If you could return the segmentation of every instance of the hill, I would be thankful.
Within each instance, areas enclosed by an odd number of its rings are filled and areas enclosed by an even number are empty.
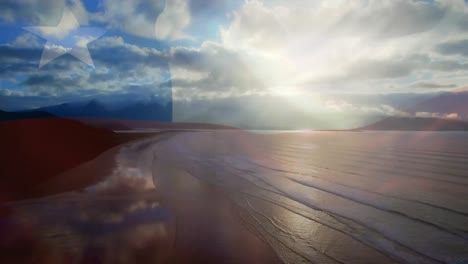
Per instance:
[[[238,130],[236,128],[229,126],[213,124],[195,123],[186,123],[166,122],[148,121],[140,120],[118,119],[90,118],[75,118],[79,121],[93,126],[105,128],[118,131],[119,130],[183,130]]]
[[[121,137],[110,130],[87,125],[75,120],[59,118],[33,119],[0,122],[0,159],[3,163],[0,167],[0,201],[30,197],[35,195],[34,191],[35,187],[68,170],[76,167],[95,158],[105,151],[130,139]]]
[[[389,117],[370,125],[363,127],[359,128],[359,130],[377,130],[400,131],[468,131],[468,122],[458,120],[442,119],[437,118],[395,117]]]
[[[50,118],[55,116],[45,111],[41,111],[21,112],[11,112],[1,111],[0,109],[0,121],[4,121],[21,120],[25,119],[44,118]]]
[[[150,121],[166,121],[164,122],[172,121],[172,105],[168,104],[164,105],[159,102],[136,102],[117,108],[105,104],[97,100],[92,100],[87,102],[73,102],[39,108],[31,111],[38,111],[50,113],[56,116],[70,118],[96,118],[119,119],[141,120]]]
[[[414,113],[420,112],[435,113],[444,115],[456,113],[460,117],[463,119],[468,119],[468,91],[462,90],[463,91],[449,92],[443,93],[422,102],[416,105],[409,109],[409,112]]]

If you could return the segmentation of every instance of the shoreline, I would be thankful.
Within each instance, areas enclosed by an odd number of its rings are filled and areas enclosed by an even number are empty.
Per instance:
[[[158,134],[120,146],[118,153],[110,151],[92,162],[48,184],[48,191],[88,183],[94,178],[96,184],[78,191],[35,200],[12,203],[9,212],[3,213],[0,223],[11,220],[18,230],[33,230],[33,245],[56,250],[61,257],[70,253],[71,248],[56,248],[57,244],[68,243],[66,239],[77,240],[79,251],[75,254],[108,260],[97,263],[114,263],[121,253],[130,260],[125,263],[141,263],[137,258],[155,259],[155,263],[280,263],[312,262],[319,263],[397,263],[408,260],[424,263],[450,262],[454,257],[468,257],[462,251],[468,244],[450,230],[465,230],[466,203],[461,198],[466,196],[466,181],[456,175],[463,173],[466,166],[453,150],[465,152],[464,145],[459,142],[466,135],[397,133],[333,133],[266,135],[253,134],[243,131],[213,131]],[[432,177],[422,177],[413,173],[426,168],[432,171]],[[98,173],[107,166],[113,170],[111,174]],[[429,167],[422,166],[421,159],[430,160]],[[400,157],[409,157],[415,162],[408,162]],[[32,251],[26,246],[21,246],[22,251]],[[388,167],[388,163],[401,165]],[[362,165],[362,159],[370,161]],[[107,241],[96,245],[95,241]]]
[[[22,225],[20,220],[25,213],[36,219],[47,219],[56,212],[69,212],[72,216],[76,214],[102,214],[96,210],[105,212],[107,207],[121,207],[125,204],[133,204],[130,211],[119,209],[120,219],[136,219],[134,215],[149,214],[156,215],[167,214],[162,218],[151,222],[151,226],[159,230],[154,238],[156,242],[151,239],[147,243],[155,243],[158,255],[156,263],[229,263],[282,263],[276,253],[261,236],[245,226],[229,197],[218,188],[191,175],[175,172],[165,178],[165,189],[170,190],[170,195],[158,186],[154,189],[148,189],[146,185],[136,184],[131,179],[140,176],[123,177],[131,183],[125,191],[114,191],[121,176],[115,175],[116,158],[125,146],[142,149],[148,144],[164,141],[176,134],[171,132],[147,136],[113,148],[103,153],[96,158],[47,181],[36,189],[36,193],[43,197],[13,201],[2,205],[3,210],[11,211],[0,215],[0,222],[11,221],[17,226],[13,228],[21,235],[26,227]],[[38,253],[40,259],[50,259],[46,254],[36,252],[34,248],[47,246],[50,242],[34,235],[25,246],[22,241],[12,242],[5,246],[5,240],[0,238],[0,247],[12,247],[16,245],[25,250]],[[63,232],[68,229],[73,230],[75,225],[67,220],[70,216],[63,215],[56,219],[56,224],[46,223],[51,220],[42,220],[28,228],[33,228],[35,233],[43,233],[64,221],[61,225],[69,226]],[[149,226],[140,220],[131,220],[124,229],[139,230],[140,226]],[[8,263],[15,264],[20,257],[9,255],[7,259]],[[109,223],[98,222],[99,229],[106,230]],[[95,252],[97,258],[103,258],[104,248]],[[53,209],[51,212],[43,211],[42,207]],[[152,256],[150,252],[145,250],[142,254]],[[68,254],[68,248],[60,254]],[[56,242],[61,243],[61,234]],[[135,249],[128,248],[126,254]],[[84,191],[76,192],[79,188]],[[141,203],[145,205],[134,206]]]

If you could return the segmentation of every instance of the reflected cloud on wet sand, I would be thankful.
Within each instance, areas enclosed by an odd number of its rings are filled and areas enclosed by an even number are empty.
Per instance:
[[[173,219],[168,210],[162,207],[153,185],[151,177],[147,177],[117,170],[104,181],[79,192],[73,192],[46,198],[15,203],[1,207],[0,216],[0,246],[3,252],[0,257],[0,263],[38,263],[42,264],[71,263],[166,263],[171,254],[175,233],[175,225]]]

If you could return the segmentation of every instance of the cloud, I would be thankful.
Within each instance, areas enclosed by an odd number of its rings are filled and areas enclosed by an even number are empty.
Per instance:
[[[0,22],[13,23],[19,23],[27,25],[55,26],[59,23],[65,6],[68,6],[73,13],[77,16],[78,21],[82,24],[87,24],[88,18],[86,10],[80,0],[20,0],[22,1],[14,0],[2,0],[0,3]]]
[[[180,89],[176,95],[180,95],[186,98],[201,96],[213,92],[217,93],[221,97],[227,94],[232,95],[237,95],[248,92],[253,93],[264,90],[264,86],[250,71],[238,54],[215,43],[205,43],[200,49],[188,48],[172,48],[170,54],[170,58],[171,70],[177,72],[172,81],[173,89]]]
[[[39,38],[35,35],[31,33],[27,33],[19,36],[18,36],[12,44],[12,46],[20,48],[39,48],[40,46],[40,42]]]
[[[189,8],[189,4],[187,0],[173,0],[171,1],[166,1],[166,5],[164,10],[158,18],[156,22],[156,29],[155,33],[157,38],[162,39],[179,39],[186,38],[189,36],[183,30],[189,25],[191,20],[191,16]]]
[[[462,117],[457,113],[437,113],[421,112],[417,112],[413,115],[416,117],[431,118],[454,119],[462,119]]]
[[[0,89],[0,96],[5,96],[9,97],[11,96],[22,97],[26,94],[22,91],[19,91],[7,89]]]
[[[116,29],[136,36],[154,39],[170,40],[189,39],[198,38],[202,41],[205,35],[212,35],[217,23],[225,21],[229,12],[243,1],[239,0],[124,0],[99,0],[102,11],[95,13],[88,13],[83,4],[83,0],[5,0],[0,3],[0,22],[22,24],[30,26],[54,26],[58,24],[65,6],[68,6],[77,17],[80,24],[85,25],[91,22],[97,22],[106,25],[111,29]]]
[[[374,79],[397,78],[406,76],[410,75],[413,71],[421,68],[430,63],[430,59],[427,55],[414,54],[407,57],[392,57],[384,59],[378,60],[368,60],[360,61],[353,65],[348,69],[348,74],[345,79]]]
[[[267,4],[268,1],[254,1],[246,1],[242,8],[234,13],[234,18],[229,28],[223,32],[226,41],[237,43],[241,42],[248,43],[262,47],[268,46],[277,47],[288,41],[288,37],[298,38],[302,35],[302,41],[314,41],[321,40],[328,41],[332,38],[349,36],[362,37],[369,39],[394,38],[425,32],[432,29],[441,21],[448,10],[447,6],[437,1],[431,3],[420,1],[395,0],[369,1],[360,0],[354,1],[316,1],[309,3],[292,4],[288,1],[277,1],[273,4]]]
[[[393,56],[374,59],[363,58],[347,65],[346,67],[342,66],[340,70],[332,71],[326,74],[304,79],[303,83],[297,84],[303,86],[305,90],[320,91],[327,89],[331,91],[342,91],[346,90],[361,93],[366,86],[372,92],[382,92],[391,93],[395,86],[402,86],[395,81],[408,78],[418,73],[428,70],[431,66],[432,59],[426,54],[410,54],[406,56]],[[411,86],[403,86],[402,89],[415,88]]]
[[[362,115],[387,116],[412,117],[436,118],[451,119],[463,119],[458,113],[443,113],[421,112],[409,112],[388,104],[357,104],[342,100],[331,99],[326,101],[325,104],[327,108],[335,112],[347,113],[351,112],[357,115]]]
[[[103,7],[105,11],[92,16],[95,20],[110,24],[111,28],[120,30],[138,36],[147,38],[173,41],[174,40],[193,40],[204,41],[207,36],[212,36],[216,34],[219,26],[227,21],[228,14],[236,7],[242,3],[242,0],[144,0],[104,0]]]
[[[467,61],[455,60],[435,51],[437,42],[451,39],[455,34],[464,35],[461,25],[468,13],[463,1],[411,1],[407,0],[361,1],[285,1],[281,0],[267,1],[245,1],[242,7],[232,13],[232,22],[221,30],[221,41],[222,45],[236,51],[245,58],[253,74],[272,91],[288,90],[324,90],[324,87],[352,91],[355,86],[358,91],[366,87],[383,90],[383,87],[394,87],[400,91],[412,89],[404,81],[426,72],[426,76],[436,76],[430,72],[439,71],[466,70]],[[376,88],[374,80],[381,80]]]
[[[468,62],[461,62],[456,60],[448,59],[443,59],[445,60],[432,61],[429,66],[429,69],[437,71],[449,72],[464,71],[468,70]]]
[[[243,2],[239,0],[190,0],[189,3],[191,13],[199,17],[203,17],[211,19],[215,16],[224,16],[228,12],[232,12],[233,8]]]
[[[4,0],[0,2],[0,22],[20,24],[35,26],[56,26],[62,17],[63,12],[65,7],[68,7],[77,18],[80,25],[87,25],[91,20],[96,22],[103,23],[113,29],[121,30],[140,37],[155,38],[156,22],[157,18],[165,8],[165,0],[102,0],[102,6],[105,11],[98,13],[88,13],[81,0]],[[182,17],[180,16],[171,22],[178,22]],[[174,1],[166,1],[170,3]]]
[[[95,70],[90,69],[87,65],[70,56],[66,55],[39,69],[38,65],[43,47],[33,43],[28,47],[21,39],[30,37],[21,36],[11,44],[0,45],[0,62],[4,68],[0,75],[0,80],[17,80],[26,79],[20,83],[23,88],[41,95],[61,96],[67,93],[72,93],[79,96],[117,92],[133,92],[137,89],[140,94],[152,95],[160,93],[161,89],[169,89],[159,84],[166,82],[169,77],[169,68],[167,56],[153,48],[146,48],[126,43],[119,37],[108,37],[100,39],[90,44],[89,48],[96,66]]]
[[[336,41],[349,40],[354,42],[342,43],[351,46],[358,44],[373,44],[379,42],[390,41],[417,34],[421,34],[436,29],[439,24],[450,10],[450,6],[440,1],[429,2],[421,1],[394,0],[372,1],[361,0],[351,1],[315,1],[308,3],[301,2],[296,4],[290,1],[276,1],[272,4],[268,1],[260,1],[254,0],[245,2],[241,9],[233,13],[233,20],[230,26],[222,32],[224,40],[227,44],[255,47],[262,49],[283,49],[289,47],[288,44],[306,47],[307,43],[313,49],[329,49],[325,45],[337,45]]]
[[[104,0],[103,3],[104,12],[94,15],[93,19],[103,22],[110,25],[110,27],[124,31],[137,36],[149,38],[156,38],[156,21],[165,8],[165,0],[159,0],[148,1],[144,0]]]
[[[165,44],[176,45],[165,51],[127,43],[121,37],[107,37],[91,43],[89,47],[97,69],[93,71],[67,55],[40,71],[36,69],[44,45],[37,38],[24,34],[9,44],[0,45],[1,79],[19,82],[27,92],[58,97],[73,93],[83,96],[130,93],[153,94],[163,87],[173,87],[175,100],[186,100],[234,98],[257,95],[306,95],[316,92],[323,94],[332,92],[365,93],[423,92],[431,90],[447,89],[461,85],[468,80],[465,73],[468,69],[467,30],[463,27],[467,22],[468,9],[462,0],[445,0],[425,1],[413,0],[351,1],[329,0],[308,1],[296,0],[243,1],[237,0],[153,0],[104,0],[97,13],[86,13],[80,1],[75,0],[73,6],[74,13],[82,20],[107,26],[116,34],[123,32],[140,37],[163,40]],[[17,1],[7,0],[0,3],[0,21],[10,23],[24,23],[36,25],[56,25],[60,19],[65,0],[21,0],[25,5],[20,8]],[[131,43],[161,44],[123,34]],[[366,109],[371,112],[393,112],[380,103],[375,109]]]
[[[55,76],[48,74],[33,75],[26,80],[22,84],[26,87],[30,88],[30,91],[36,92],[39,94],[49,95],[52,94],[58,94],[72,91],[77,89],[85,84],[83,79],[81,75],[79,78],[74,78],[67,76]]]
[[[326,108],[336,112],[353,112],[359,114],[373,115],[384,116],[411,116],[408,112],[398,109],[390,105],[385,104],[375,105],[352,104],[352,103],[342,100],[334,100],[332,99],[325,102]]]
[[[436,50],[440,53],[444,55],[455,55],[468,56],[468,40],[466,39],[462,39],[464,40],[460,40],[445,42],[437,45]]]
[[[227,21],[228,14],[242,2],[241,0],[174,0],[167,1],[164,10],[157,19],[156,26],[156,36],[158,39],[173,40],[179,40],[184,39],[200,41],[204,41],[205,39],[213,36],[221,25]]]
[[[411,85],[411,87],[420,88],[437,89],[451,88],[455,88],[458,86],[455,84],[445,84],[429,82],[419,82]]]

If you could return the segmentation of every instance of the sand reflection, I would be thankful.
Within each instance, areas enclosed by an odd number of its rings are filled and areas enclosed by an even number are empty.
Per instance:
[[[83,190],[46,198],[14,203],[1,207],[0,224],[0,246],[2,250],[0,257],[0,263],[45,263],[49,264],[60,263],[166,263],[171,254],[174,239],[175,227],[173,219],[169,211],[162,207],[151,178],[136,171],[116,169],[112,175],[102,182]]]

